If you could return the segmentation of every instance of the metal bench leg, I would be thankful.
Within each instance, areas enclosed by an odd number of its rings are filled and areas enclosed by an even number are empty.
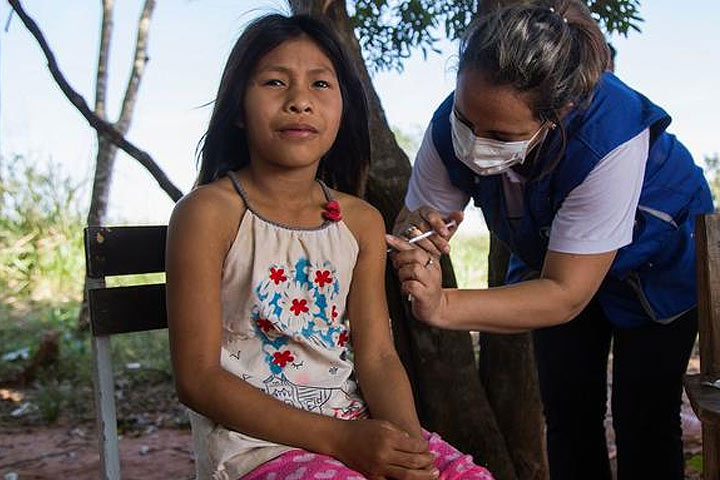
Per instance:
[[[93,336],[92,340],[94,393],[100,456],[101,478],[105,480],[120,480],[120,468],[114,390],[114,381],[111,361],[110,336]]]

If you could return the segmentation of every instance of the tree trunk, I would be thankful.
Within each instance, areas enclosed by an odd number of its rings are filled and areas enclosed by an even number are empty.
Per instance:
[[[87,218],[87,226],[94,226],[102,225],[106,215],[108,206],[113,167],[115,162],[117,147],[106,139],[103,135],[98,134],[98,147],[90,206]]]
[[[472,454],[478,463],[487,465],[499,479],[517,479],[510,455],[476,370],[470,336],[467,332],[454,332],[425,327],[414,320],[399,290],[399,283],[390,267],[386,277],[388,300],[396,348],[408,372],[415,396],[418,412],[425,428],[436,431],[464,452]],[[294,13],[304,13],[322,17],[332,25],[344,44],[365,88],[368,99],[372,163],[365,196],[383,215],[388,229],[392,226],[395,217],[401,208],[411,170],[408,159],[397,144],[385,117],[380,100],[373,86],[347,13],[345,1],[340,0],[289,0]],[[454,274],[448,258],[443,258],[444,285],[455,286]]]
[[[147,60],[147,40],[150,22],[155,5],[155,0],[146,0],[139,19],[133,66],[126,90],[119,118],[112,126],[124,137],[130,126],[139,87]],[[103,224],[107,212],[113,169],[117,152],[117,146],[109,140],[103,132],[97,131],[98,146],[90,205],[87,220],[87,226],[97,226]],[[95,113],[105,121],[105,105],[107,78],[107,66],[113,24],[112,19],[115,0],[103,0],[103,15],[97,71]],[[82,331],[87,330],[89,323],[89,316],[86,293],[87,289],[87,278],[86,278],[82,305],[78,320],[78,328]]]
[[[489,402],[495,413],[498,423],[507,443],[519,479],[545,480],[549,474],[545,456],[544,433],[544,422],[535,364],[531,334],[525,333],[514,335],[482,334],[480,338],[480,377],[486,389]],[[489,271],[488,282],[490,287],[504,285],[510,253],[508,249],[495,235],[491,235],[489,258]]]
[[[480,334],[480,351],[479,374],[487,393],[488,400],[493,410],[511,456],[518,479],[544,480],[549,478],[545,446],[545,426],[540,396],[531,333],[513,335]],[[488,268],[488,285],[492,287],[504,285],[511,251],[498,238],[491,234]],[[517,2],[519,0],[484,0],[479,2],[477,15]]]
[[[37,41],[47,60],[50,73],[60,89],[66,97],[79,111],[96,131],[98,136],[98,150],[92,194],[87,223],[91,225],[97,225],[102,223],[106,213],[112,170],[117,147],[121,148],[145,167],[166,193],[176,202],[182,197],[182,193],[167,177],[151,156],[126,140],[124,136],[128,129],[139,86],[147,59],[146,46],[150,20],[155,4],[155,0],[146,0],[138,25],[138,32],[133,67],[123,103],[120,118],[115,124],[108,123],[105,118],[105,102],[109,48],[113,24],[112,19],[114,0],[102,0],[103,13],[98,60],[95,111],[91,110],[82,96],[72,88],[62,73],[53,53],[37,23],[25,12],[19,0],[7,0],[12,8],[11,14],[16,12],[25,26]],[[78,331],[87,330],[89,322],[86,292],[87,284],[86,278],[80,313],[78,317]]]
[[[97,132],[98,149],[96,159],[95,172],[92,187],[91,202],[87,219],[87,225],[100,225],[106,213],[111,179],[112,167],[114,163],[115,150],[110,148],[112,146],[103,134]],[[101,120],[106,120],[106,103],[108,68],[108,64],[110,52],[110,43],[114,24],[113,20],[114,0],[102,0],[103,13],[96,76],[95,106],[94,111]]]
[[[120,134],[125,136],[130,126],[139,87],[147,60],[147,39],[149,31],[149,24],[155,5],[155,0],[146,0],[138,23],[138,27],[133,67],[125,94],[119,119],[113,125]],[[116,157],[117,147],[107,139],[103,133],[98,132],[98,149],[91,201],[87,222],[89,226],[101,225],[106,215],[114,162]],[[98,63],[95,113],[105,120],[105,104],[107,77],[107,71],[114,0],[103,0],[103,24],[101,30],[101,40]]]

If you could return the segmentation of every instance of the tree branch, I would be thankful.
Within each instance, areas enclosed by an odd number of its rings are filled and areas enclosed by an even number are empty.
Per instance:
[[[147,53],[147,40],[151,18],[155,5],[155,0],[146,0],[138,24],[138,28],[133,66],[126,90],[119,119],[115,124],[119,131],[125,134],[129,126],[130,120],[136,99],[139,86],[144,72],[144,68],[148,60]]]
[[[96,75],[95,110],[95,114],[102,119],[106,119],[106,114],[105,109],[108,71],[107,67],[109,55],[109,48],[113,27],[113,0],[102,0],[103,12],[100,43],[98,57],[98,65]]]
[[[295,14],[304,14],[314,16],[321,16],[327,13],[327,12],[330,7],[336,0],[324,0],[320,2],[312,0],[288,0],[292,10]]]
[[[151,156],[128,141],[110,124],[93,113],[89,108],[84,98],[73,89],[68,83],[61,72],[54,56],[37,24],[27,14],[18,0],[7,0],[21,19],[26,27],[36,39],[42,49],[48,63],[48,67],[54,79],[67,98],[82,114],[94,129],[106,136],[109,140],[141,163],[155,179],[163,190],[175,201],[179,200],[182,196],[182,192],[172,183]]]

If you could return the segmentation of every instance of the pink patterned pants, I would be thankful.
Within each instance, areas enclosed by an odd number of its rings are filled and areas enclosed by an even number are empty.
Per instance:
[[[364,476],[346,466],[334,458],[297,449],[289,451],[278,457],[260,466],[242,478],[242,480],[300,480],[307,479],[366,480]],[[462,454],[435,434],[426,433],[426,437],[429,441],[429,450],[436,455],[435,466],[440,472],[439,480],[458,480],[463,479],[494,480],[489,471],[482,467],[474,464],[471,456]]]

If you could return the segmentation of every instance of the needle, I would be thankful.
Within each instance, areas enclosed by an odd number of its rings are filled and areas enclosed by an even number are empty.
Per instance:
[[[423,233],[408,240],[408,244],[413,244],[419,241],[429,237],[436,233],[433,229]],[[449,229],[454,227],[458,224],[455,220],[451,220],[451,221],[445,224],[445,227]],[[387,253],[388,253],[395,249],[391,247],[387,249]]]

